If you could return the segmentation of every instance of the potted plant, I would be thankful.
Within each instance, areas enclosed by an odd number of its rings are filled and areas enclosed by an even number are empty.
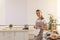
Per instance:
[[[50,14],[49,21],[49,30],[52,30],[52,28],[56,28],[56,19],[53,19],[55,18],[51,15]]]
[[[13,25],[11,24],[10,23],[9,28],[12,29]]]
[[[49,30],[51,30],[53,21],[53,16],[50,15],[49,20]]]

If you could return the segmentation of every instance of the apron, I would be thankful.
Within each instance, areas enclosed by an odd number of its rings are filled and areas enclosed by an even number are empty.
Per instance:
[[[34,40],[43,40],[43,30],[40,30],[39,34],[36,36],[35,36]]]
[[[40,29],[40,31],[38,35],[33,39],[37,40],[43,40],[43,29]],[[38,26],[43,28],[45,26],[44,21],[40,20],[37,20],[36,23],[36,25],[40,25]]]

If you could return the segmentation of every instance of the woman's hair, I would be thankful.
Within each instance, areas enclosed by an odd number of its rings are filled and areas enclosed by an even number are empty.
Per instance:
[[[41,10],[37,9],[36,12],[37,12]]]
[[[41,20],[44,19],[43,15],[42,17],[41,15]]]
[[[39,11],[41,12],[41,10],[37,9],[36,12],[40,12]],[[42,17],[41,15],[41,20],[44,19],[43,15]]]

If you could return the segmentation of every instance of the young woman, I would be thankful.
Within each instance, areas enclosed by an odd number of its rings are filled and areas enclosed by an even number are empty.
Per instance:
[[[43,29],[45,29],[46,28],[47,30],[47,22],[45,20],[42,15],[42,14],[40,10],[36,10],[36,14],[38,18],[37,17],[36,23],[34,27],[36,29],[40,29],[39,33],[36,37],[35,35],[35,40],[43,40]]]

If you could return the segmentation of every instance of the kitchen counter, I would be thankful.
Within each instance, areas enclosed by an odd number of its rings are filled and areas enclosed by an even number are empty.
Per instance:
[[[28,32],[28,30],[0,30],[0,32],[3,31],[11,31],[15,32],[16,31],[24,32]]]

